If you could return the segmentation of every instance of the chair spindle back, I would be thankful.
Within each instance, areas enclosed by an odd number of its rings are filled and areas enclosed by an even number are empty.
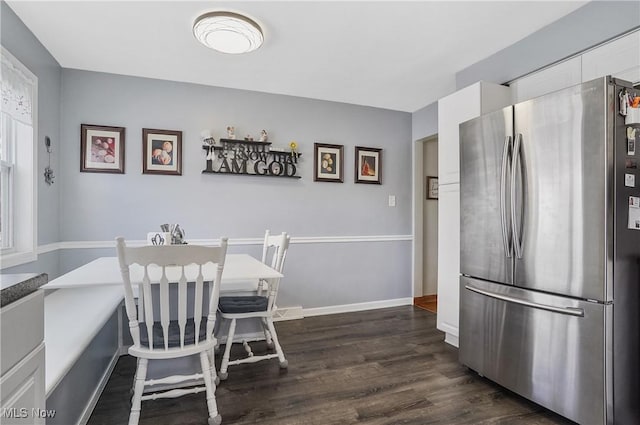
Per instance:
[[[210,247],[190,245],[179,245],[127,247],[124,238],[117,237],[117,250],[125,293],[125,304],[131,335],[135,346],[151,350],[169,350],[169,328],[172,317],[172,308],[177,302],[177,320],[180,348],[200,342],[199,332],[203,315],[203,304],[206,309],[206,339],[210,341],[213,335],[221,281],[227,249],[227,238],[222,238],[220,247]],[[158,323],[162,331],[162,347],[154,347],[154,323]],[[188,318],[193,320],[195,338],[193,342],[185,343]],[[142,344],[140,327],[145,325],[148,347]],[[136,310],[133,285],[138,282],[138,307]],[[188,294],[193,286],[193,298]]]
[[[283,232],[279,235],[270,235],[270,231],[266,229],[263,247],[262,260],[263,263],[268,265],[282,274],[284,268],[284,264],[290,240],[290,236],[288,236],[286,232]],[[275,303],[279,285],[279,279],[270,282],[268,295],[269,301],[268,308],[271,309]]]

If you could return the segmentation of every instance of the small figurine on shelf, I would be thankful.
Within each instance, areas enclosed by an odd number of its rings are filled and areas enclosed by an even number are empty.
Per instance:
[[[254,141],[253,137],[248,134],[249,135],[245,136],[244,140],[247,141]]]
[[[263,129],[260,134],[259,142],[267,142],[268,140],[268,135],[266,131],[266,130]]]
[[[207,153],[206,160],[212,160],[214,156],[214,148],[215,140],[212,136],[209,130],[204,130],[202,131],[201,132],[201,137],[203,148],[207,148]]]
[[[209,130],[203,130],[202,129],[200,137],[201,136],[202,143],[204,147],[209,147],[215,144],[215,140],[212,136]]]
[[[291,150],[291,156],[293,157],[297,157],[297,148],[298,146],[296,142],[295,141],[291,141],[289,145],[289,146]]]
[[[235,132],[235,128],[232,126],[228,126],[227,129],[227,138],[229,139],[234,140],[236,139]]]

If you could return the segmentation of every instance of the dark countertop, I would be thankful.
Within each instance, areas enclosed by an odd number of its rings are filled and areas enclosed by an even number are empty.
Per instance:
[[[0,274],[0,306],[3,307],[26,296],[35,291],[41,286],[48,282],[48,275],[44,273],[39,274],[35,273],[23,273],[19,274]]]

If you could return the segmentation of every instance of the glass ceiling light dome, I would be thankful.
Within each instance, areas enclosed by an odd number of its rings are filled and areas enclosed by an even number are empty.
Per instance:
[[[234,54],[248,53],[257,49],[262,45],[264,39],[261,27],[253,20],[245,16],[236,13],[223,11],[217,11],[204,14],[195,20],[193,27],[193,32],[196,39],[206,46],[220,52]]]

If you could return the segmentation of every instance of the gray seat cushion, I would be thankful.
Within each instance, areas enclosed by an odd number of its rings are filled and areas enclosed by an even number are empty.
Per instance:
[[[220,297],[219,302],[219,308],[222,313],[245,313],[266,311],[268,306],[268,298],[263,296],[257,296],[234,296]]]
[[[169,322],[169,328],[168,332],[169,336],[169,348],[180,346],[180,330],[177,319]],[[164,348],[163,330],[160,322],[154,322],[153,329],[153,347],[159,349]],[[191,344],[195,344],[195,323],[193,318],[188,318],[185,327],[185,345]],[[144,322],[139,325],[141,344],[144,347],[148,347],[148,337],[146,325]],[[206,327],[207,317],[202,317],[201,319],[199,333],[199,341],[203,341],[206,340]]]

